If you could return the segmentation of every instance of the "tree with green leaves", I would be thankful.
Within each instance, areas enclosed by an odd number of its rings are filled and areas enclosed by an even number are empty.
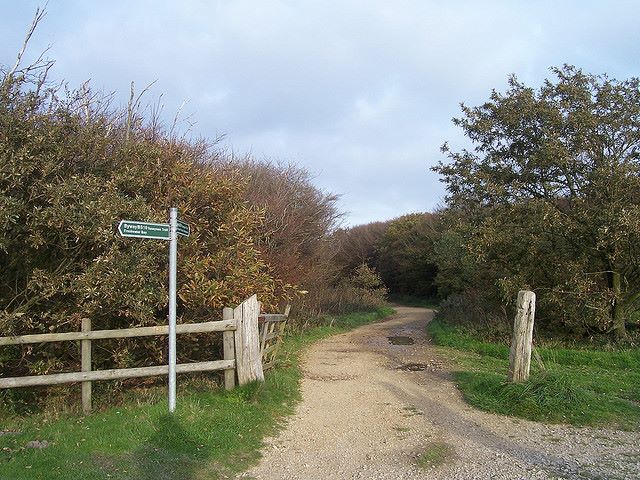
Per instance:
[[[426,213],[413,213],[404,215],[389,222],[377,245],[377,256],[375,264],[384,282],[392,293],[397,294],[411,295],[426,298],[434,298],[436,293],[434,282],[437,270],[433,257],[433,242],[437,234],[436,228],[437,218],[434,214]]]
[[[473,148],[454,152],[446,144],[443,148],[450,161],[434,167],[447,185],[449,208],[462,213],[460,217],[476,227],[467,244],[487,270],[491,270],[494,281],[511,294],[525,286],[539,290],[540,296],[556,306],[556,316],[563,307],[590,318],[602,330],[613,331],[617,339],[625,336],[626,322],[640,295],[640,264],[637,253],[640,246],[640,81],[637,77],[619,81],[604,75],[588,74],[574,67],[566,65],[551,70],[555,77],[536,89],[528,87],[512,76],[506,94],[493,91],[488,101],[477,107],[462,106],[463,117],[453,120],[473,143]]]

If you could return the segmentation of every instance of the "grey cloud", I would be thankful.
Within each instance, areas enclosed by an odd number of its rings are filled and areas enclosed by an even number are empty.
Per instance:
[[[162,92],[167,122],[186,99],[183,115],[192,115],[194,135],[214,136],[226,132],[226,146],[237,152],[252,151],[256,156],[297,162],[317,174],[316,182],[321,188],[344,194],[340,205],[350,211],[349,224],[397,216],[406,211],[435,208],[444,191],[429,167],[443,158],[438,149],[445,140],[456,146],[467,142],[449,121],[459,113],[458,103],[478,104],[486,99],[492,88],[505,89],[508,74],[515,73],[524,81],[537,86],[549,74],[548,67],[568,62],[597,73],[608,72],[620,78],[638,74],[639,33],[636,24],[640,6],[632,1],[444,2],[415,0],[325,1],[135,1],[88,2],[77,0],[59,0],[48,4],[49,15],[32,44],[35,52],[52,42],[51,56],[57,60],[56,74],[76,85],[90,77],[94,86],[118,93],[116,98],[125,103],[130,81],[135,81],[139,88],[157,79],[150,93],[150,102]],[[37,1],[27,0],[3,7],[6,13],[0,20],[5,40],[0,47],[0,63],[11,63]]]

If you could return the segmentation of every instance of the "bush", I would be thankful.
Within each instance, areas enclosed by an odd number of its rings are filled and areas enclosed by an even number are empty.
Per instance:
[[[224,306],[231,306],[256,293],[267,310],[274,311],[303,288],[319,293],[340,284],[342,298],[337,302],[354,310],[361,300],[367,308],[381,303],[382,289],[340,282],[338,270],[332,265],[333,249],[329,239],[341,214],[336,209],[336,196],[316,189],[305,169],[230,157],[204,141],[186,141],[165,130],[156,118],[145,119],[139,110],[140,98],[133,96],[127,108],[112,108],[108,97],[92,91],[87,83],[77,90],[49,85],[46,75],[53,62],[42,62],[12,71],[0,68],[0,267],[3,273],[0,283],[0,330],[6,335],[80,331],[81,318],[91,318],[94,330],[165,324],[167,301],[167,243],[159,241],[122,238],[116,233],[119,220],[126,219],[166,223],[169,207],[178,207],[180,218],[192,225],[191,237],[180,239],[178,266],[178,322],[192,322],[216,319]],[[0,376],[20,376],[78,369],[79,357],[75,343],[51,343],[42,345],[1,349]],[[93,366],[97,369],[132,367],[166,363],[165,343],[153,338],[104,340],[94,349]],[[178,356],[192,360],[209,359],[220,347],[219,335],[182,336]]]
[[[438,234],[436,229],[437,217],[430,213],[414,213],[402,216],[389,222],[387,227],[377,247],[377,260],[375,264],[383,280],[391,292],[395,294],[405,294],[423,298],[435,298],[437,291],[435,284],[437,272],[434,256],[434,241]]]
[[[329,313],[334,314],[350,313],[357,311],[374,311],[386,306],[387,290],[376,271],[363,263],[350,277],[339,281],[336,285],[324,287],[314,291],[306,292],[300,305],[298,318],[300,322],[306,323],[309,318]]]

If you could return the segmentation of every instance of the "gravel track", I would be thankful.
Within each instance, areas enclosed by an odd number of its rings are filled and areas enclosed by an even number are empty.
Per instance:
[[[284,431],[265,442],[260,463],[238,478],[271,480],[284,479],[552,479],[640,479],[640,437],[639,433],[544,424],[490,414],[473,409],[466,404],[451,379],[448,366],[436,353],[425,334],[425,328],[434,312],[423,308],[397,307],[397,313],[384,322],[370,325],[318,342],[306,352],[302,391],[303,399]],[[387,337],[407,337],[395,339],[401,342],[411,339],[414,344],[392,345]]]

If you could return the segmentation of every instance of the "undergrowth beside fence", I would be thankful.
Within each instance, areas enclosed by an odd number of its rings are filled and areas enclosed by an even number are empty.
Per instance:
[[[50,412],[24,417],[4,418],[0,425],[0,478],[5,479],[131,479],[177,479],[188,480],[224,478],[245,468],[259,458],[259,448],[264,437],[277,431],[285,416],[291,413],[300,396],[299,383],[301,376],[299,360],[304,347],[318,340],[383,318],[393,312],[387,307],[372,312],[351,314],[324,320],[326,325],[316,327],[304,333],[287,337],[280,351],[276,366],[268,372],[265,382],[252,384],[226,392],[207,383],[193,381],[185,388],[186,381],[179,379],[177,411],[168,417],[164,389],[145,394],[148,402],[133,398],[123,404],[86,417],[65,413]],[[44,448],[27,448],[28,442],[39,441]]]
[[[640,348],[613,351],[561,347],[542,345],[537,349],[543,364],[532,360],[532,374],[527,382],[512,384],[506,382],[509,352],[509,345],[484,340],[474,335],[464,328],[448,325],[442,318],[429,323],[428,331],[436,344],[445,347],[444,353],[458,364],[455,379],[467,402],[474,406],[487,411],[539,421],[580,425],[608,426],[632,430],[640,430]]]

